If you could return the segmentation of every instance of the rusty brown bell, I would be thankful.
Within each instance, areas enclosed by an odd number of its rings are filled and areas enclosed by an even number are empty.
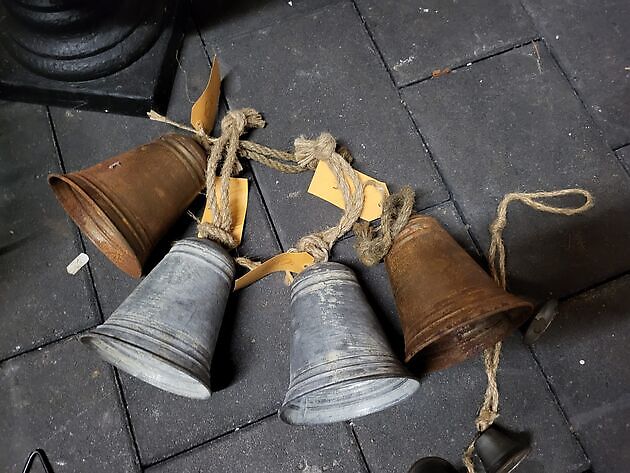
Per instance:
[[[169,134],[129,151],[77,172],[49,175],[48,182],[64,209],[81,230],[99,249],[107,257],[124,272],[134,277],[141,277],[144,266],[152,250],[204,187],[206,156],[201,146],[192,138],[175,134]]]
[[[504,291],[432,217],[416,215],[412,216],[405,228],[396,237],[394,243],[385,260],[404,334],[406,361],[417,363],[426,371],[435,371],[460,362],[503,339],[527,319],[532,310],[531,304]]]

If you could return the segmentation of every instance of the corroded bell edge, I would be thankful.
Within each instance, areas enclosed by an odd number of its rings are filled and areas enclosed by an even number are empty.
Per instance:
[[[486,320],[504,313],[509,320],[509,328],[499,334],[495,337],[490,338],[484,343],[484,347],[488,348],[509,335],[513,332],[529,318],[533,305],[527,301],[514,298],[513,304],[505,304],[505,297],[501,295],[496,297],[496,306],[489,310],[472,312],[469,320],[464,324],[455,325],[447,330],[442,331],[414,347],[414,349],[405,353],[405,362],[409,362],[424,349],[446,336],[452,334],[463,327]],[[424,334],[436,325],[457,317],[457,313],[451,313],[450,317],[445,317],[426,327],[423,331],[418,333],[409,341],[405,340],[405,346],[414,346],[416,339],[423,339]],[[464,307],[460,311],[469,311],[468,307]],[[482,347],[475,351],[482,351]],[[487,301],[492,302],[492,298]]]
[[[437,325],[445,324],[444,322],[456,317],[457,313],[465,310],[471,311],[467,308],[460,308],[458,312],[450,312],[444,308],[445,313],[451,313],[448,317],[441,316],[432,324],[427,326],[420,332],[415,334],[412,339],[405,338],[405,362],[408,363],[418,355],[422,350],[445,336],[451,334],[462,327],[504,313],[509,320],[511,327],[493,337],[488,338],[484,343],[471,353],[480,352],[485,348],[489,348],[497,342],[507,337],[529,318],[533,310],[533,304],[506,291],[504,294],[497,294],[494,299],[488,299],[495,304],[490,310],[477,310],[465,324],[456,324],[426,340],[421,344],[415,346],[414,342]],[[436,224],[445,232],[448,233],[435,218],[426,215],[416,214],[411,216],[407,224],[396,237],[390,251],[393,252],[414,238],[418,230],[426,230]],[[457,362],[469,358],[465,357]],[[404,335],[408,330],[403,330]],[[409,349],[413,345],[413,351]],[[410,326],[409,331],[414,327]]]
[[[143,275],[143,264],[138,255],[143,254],[148,255],[153,245],[148,234],[144,229],[140,220],[134,218],[134,224],[127,225],[125,229],[132,238],[131,242],[106,213],[102,206],[106,206],[108,211],[115,213],[121,221],[129,221],[130,217],[124,213],[120,203],[114,204],[105,192],[87,178],[82,170],[64,174],[52,173],[48,175],[48,182],[56,197],[65,212],[96,247],[121,270],[136,279]],[[205,162],[205,154],[200,145],[192,146],[189,138],[176,134],[166,134],[151,142],[133,149],[137,149],[153,144],[169,149],[189,173],[194,180],[198,181],[200,192],[205,180],[205,167],[199,163]],[[101,201],[100,206],[81,186],[82,182],[89,186],[90,190],[96,193]],[[92,222],[93,226],[86,225],[86,222]]]
[[[118,229],[113,222],[100,207],[74,180],[74,176],[53,173],[48,176],[48,182],[60,204],[73,221],[96,247],[108,257],[115,265],[134,278],[139,278],[142,274],[142,267],[136,253],[122,233]],[[86,221],[91,221],[98,230],[91,231],[89,226],[84,225]],[[109,250],[108,246],[114,248],[114,252]]]
[[[148,383],[153,385],[142,372],[133,372],[129,369],[126,361],[128,349],[139,351],[156,361],[165,365],[197,383],[205,389],[205,393],[195,398],[202,399],[208,399],[211,395],[210,372],[210,364],[203,360],[208,360],[213,357],[195,343],[188,343],[187,347],[193,350],[194,354],[187,353],[172,345],[168,345],[167,349],[173,354],[175,359],[179,359],[183,361],[181,365],[163,357],[158,352],[164,345],[153,341],[152,335],[161,332],[171,336],[171,332],[160,330],[160,324],[152,319],[142,320],[141,315],[137,321],[132,319],[132,325],[123,327],[117,324],[107,321],[79,337],[80,341],[91,349],[95,350],[104,360],[122,370]],[[211,257],[203,262],[212,264],[232,286],[236,269],[234,260],[222,246],[210,240],[201,239],[193,237],[181,240],[175,243],[169,253],[180,252],[191,254],[188,250],[195,247]],[[136,334],[141,336],[146,346],[142,347],[122,338],[126,334]],[[142,330],[134,329],[133,325],[143,326]],[[183,394],[171,391],[179,396]],[[200,257],[196,254],[191,255],[195,257]]]

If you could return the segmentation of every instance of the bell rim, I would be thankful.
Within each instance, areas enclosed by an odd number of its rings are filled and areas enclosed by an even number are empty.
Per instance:
[[[473,323],[477,323],[489,319],[494,316],[505,314],[504,316],[510,319],[510,328],[506,335],[515,330],[527,320],[533,309],[533,305],[529,302],[521,299],[511,294],[499,294],[496,299],[500,302],[506,300],[512,300],[508,307],[498,307],[499,303],[495,304],[495,307],[489,310],[483,310],[480,305],[467,320],[455,325],[447,330],[435,333],[428,339],[414,346],[414,341],[425,336],[427,331],[430,331],[433,325],[443,324],[444,322],[456,317],[456,312],[452,312],[446,316],[440,318],[430,325],[414,335],[412,339],[408,341],[405,338],[405,362],[408,363],[428,347],[444,337],[451,335],[455,331]]]
[[[286,397],[278,411],[278,415],[283,422],[295,425],[312,425],[333,423],[366,416],[386,409],[392,407],[414,395],[420,386],[420,381],[401,366],[398,369],[399,373],[375,374],[364,375],[342,380],[331,381],[299,393],[291,397]],[[290,410],[291,404],[300,399],[319,391],[343,384],[369,381],[388,380],[400,380],[401,382],[397,389],[401,388],[405,385],[410,385],[407,392],[402,396],[388,403],[375,405],[371,408],[366,409],[362,409],[360,414],[356,415],[345,415],[323,421],[291,422],[286,414]],[[290,393],[293,387],[290,387],[286,394]]]
[[[508,461],[504,463],[502,458],[498,463],[503,463],[497,470],[493,469],[487,470],[493,473],[510,473],[516,470],[516,469],[525,459],[531,451],[531,446],[523,446],[509,456]]]
[[[93,330],[80,336],[79,340],[86,346],[94,351],[105,361],[128,374],[159,389],[184,397],[196,399],[209,399],[212,393],[209,374],[206,378],[202,373],[197,374],[158,354],[128,341]],[[130,348],[143,353],[147,357],[143,360],[151,360],[168,369],[171,374],[176,373],[180,380],[186,380],[189,384],[191,380],[199,389],[200,396],[190,391],[173,388],[173,386],[155,382],[155,380],[146,375],[146,371],[130,369],[132,365],[124,361],[120,356],[129,356],[122,353],[121,347]],[[111,356],[115,353],[119,354],[119,357]]]
[[[48,182],[59,203],[72,220],[96,247],[114,264],[121,270],[132,277],[137,278],[142,276],[142,263],[126,238],[100,206],[68,175],[53,173],[48,176]]]

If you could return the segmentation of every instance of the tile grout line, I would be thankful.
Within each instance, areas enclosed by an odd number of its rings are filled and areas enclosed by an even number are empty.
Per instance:
[[[42,343],[41,345],[35,346],[23,351],[8,356],[0,360],[0,365],[4,363],[14,359],[51,346],[56,344],[65,342],[71,338],[83,333],[91,329],[93,327],[88,327],[69,334],[67,334],[57,339]]]
[[[448,194],[448,200],[452,201],[457,213],[465,227],[468,234],[481,257],[485,260],[485,252],[483,252],[481,244],[471,230],[471,226],[468,222],[454,196],[451,188],[444,176],[426,140],[401,94],[401,90],[396,85],[393,75],[386,62],[384,57],[373,36],[364,17],[361,12],[355,0],[351,0],[355,10],[360,19],[373,47],[390,78],[390,80],[399,98],[400,102],[404,108],[422,142],[424,148]]]
[[[553,47],[548,43],[544,35],[541,35],[540,41],[544,44],[552,60],[568,84],[570,88],[579,101],[582,107],[590,121],[592,126],[599,132],[600,138],[608,149],[612,151],[614,155],[622,166],[623,169],[627,171],[620,158],[615,151],[620,148],[614,148],[609,142],[606,135],[602,129],[579,92],[574,86],[568,74],[561,65]],[[538,31],[538,26],[532,14],[522,0],[519,0],[522,8],[528,16],[535,29]]]
[[[48,106],[46,106],[47,115],[52,136],[53,144],[55,148],[57,159],[62,172],[66,174],[66,168],[63,159],[52,115]],[[88,260],[87,267],[89,284],[90,282],[91,294],[94,300],[91,300],[92,309],[96,311],[99,317],[101,322],[104,320],[96,287],[94,281],[91,265]],[[80,249],[83,253],[87,253],[86,246],[83,235],[75,224],[71,222],[74,232],[79,244]]]
[[[353,421],[346,421],[345,423],[350,432],[350,433],[354,440],[357,448],[363,463],[364,468],[367,473],[372,473],[368,463],[362,447],[359,441],[358,436],[355,430]]]
[[[565,422],[568,429],[581,451],[588,464],[587,471],[591,468],[592,463],[590,458],[576,431],[573,427],[564,409],[556,391],[552,385],[548,376],[545,372],[532,346],[527,346],[531,356],[543,377],[547,388],[551,396],[553,401]]]
[[[628,146],[629,145],[624,145],[619,148],[613,150],[613,152],[621,164],[623,169],[630,175],[630,161],[627,166],[625,162],[621,157],[619,153],[618,152],[626,146]]]
[[[347,0],[328,0],[325,4],[306,11],[296,11],[290,15],[284,16],[278,19],[270,20],[265,24],[257,25],[241,31],[223,36],[222,39],[226,41],[233,42],[251,34],[257,33],[264,30],[274,28],[284,23],[303,18],[311,15],[320,13],[326,10],[330,7],[336,4],[342,4]]]
[[[263,207],[266,219],[270,227],[277,245],[281,251],[285,251],[285,249],[280,238],[274,222],[271,217],[270,211],[258,181],[257,173],[249,161],[246,161],[251,172],[253,182],[256,187],[261,203]],[[193,17],[192,20],[198,36],[201,42],[202,47],[209,61],[211,57],[209,53],[208,46],[204,40],[197,23]],[[225,106],[226,110],[230,110],[229,102],[223,92],[220,99]]]
[[[630,269],[621,273],[619,273],[603,280],[595,283],[589,286],[587,286],[574,292],[558,298],[559,301],[562,302],[582,295],[591,291],[594,291],[625,277],[630,276]]]
[[[156,461],[144,465],[143,470],[146,470],[166,462],[180,456],[188,453],[194,450],[199,449],[210,443],[237,432],[244,429],[254,426],[277,414],[277,409],[275,411],[236,427],[228,431],[224,432],[204,441],[186,448],[180,451],[166,456]]]
[[[541,40],[540,35],[536,34],[537,35],[532,35],[518,42],[504,48],[497,49],[490,53],[481,57],[476,58],[449,68],[450,72],[453,72],[468,67],[470,67],[475,64],[495,57],[525,46],[531,43],[536,42]],[[413,80],[409,82],[397,86],[398,89],[401,90],[423,83],[434,78],[431,76],[427,76],[422,78]]]
[[[124,412],[126,421],[126,425],[135,455],[134,461],[139,471],[141,471],[140,452],[132,422],[127,402],[125,397],[117,368],[110,366],[112,370],[120,404]],[[94,305],[101,322],[105,321],[103,312],[90,263],[88,261],[88,278],[91,286],[91,290],[93,298],[92,304]],[[61,150],[58,140],[54,123],[48,105],[46,108],[53,141],[56,151],[57,156],[62,172],[66,173],[65,164],[63,161]],[[83,236],[79,230],[75,227],[75,232],[78,234],[79,242],[83,252],[87,252]]]

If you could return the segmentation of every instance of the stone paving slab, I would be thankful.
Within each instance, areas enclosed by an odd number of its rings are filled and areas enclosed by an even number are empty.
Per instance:
[[[515,292],[542,299],[555,295],[570,294],[624,272],[630,268],[630,250],[627,244],[630,237],[630,180],[618,160],[602,141],[597,130],[543,45],[538,42],[536,48],[531,44],[501,54],[438,78],[404,89],[403,95],[466,221],[485,252],[489,245],[488,227],[494,218],[498,203],[506,193],[581,187],[593,192],[596,206],[586,214],[570,217],[541,214],[517,204],[511,208],[505,233],[510,285]],[[563,204],[580,205],[581,199],[567,200]]]
[[[461,456],[475,432],[474,420],[486,387],[486,379],[481,359],[477,358],[443,371],[431,374],[422,378],[420,388],[410,400],[386,411],[354,421],[356,433],[371,471],[384,472],[405,472],[417,458],[430,455],[440,456],[461,467]],[[496,422],[515,431],[529,432],[532,439],[532,451],[517,471],[525,473],[581,473],[587,469],[588,463],[547,386],[540,370],[518,336],[513,336],[505,343],[498,377],[500,393],[500,419]]]
[[[228,38],[276,24],[291,22],[296,18],[329,4],[337,3],[341,0],[247,0],[236,2],[228,0],[223,0],[216,2],[206,2],[202,0],[192,0],[193,11],[197,25],[207,37],[218,38]]]
[[[434,70],[460,66],[535,38],[537,34],[526,12],[517,0],[477,0],[462,2],[455,0],[428,0],[421,2],[406,0],[396,2],[396,8],[389,3],[376,0],[358,0],[357,4],[392,75],[399,87],[430,76]]]
[[[615,148],[630,143],[630,60],[630,31],[627,25],[630,23],[630,3],[625,0],[608,0],[604,2],[593,2],[586,0],[558,0],[551,2],[540,0],[523,0],[523,4],[533,18],[572,84],[577,90],[593,117],[602,129],[610,145]]]
[[[36,448],[42,448],[48,456],[55,473],[140,472],[111,368],[94,357],[89,356],[75,336],[61,342],[50,345],[4,362],[0,367],[0,436],[3,440],[0,449],[0,471],[20,472],[29,453]]]
[[[618,150],[617,149],[617,154],[630,172],[630,146],[627,146]]]
[[[203,32],[210,45],[215,45],[227,74],[223,84],[230,108],[253,107],[263,114],[268,123],[267,127],[252,134],[256,141],[279,148],[292,149],[294,140],[298,135],[316,136],[323,131],[329,131],[348,146],[354,155],[356,168],[388,183],[393,191],[408,182],[418,189],[417,207],[422,208],[446,200],[448,196],[397,93],[378,55],[370,45],[368,36],[353,6],[345,3],[332,6],[284,24],[273,26],[230,40],[219,39],[216,44]],[[267,205],[283,246],[289,248],[303,235],[337,223],[340,215],[336,207],[306,193],[312,174],[285,175],[253,163],[253,167]]]
[[[420,390],[408,401],[391,409],[353,421],[358,438],[371,472],[404,472],[420,457],[430,455],[442,456],[456,464],[474,432],[474,419],[485,389],[486,380],[481,361],[479,357],[446,370],[422,377]],[[506,427],[529,432],[533,438],[533,453],[519,470],[525,473],[582,473],[587,467],[587,462],[546,385],[545,379],[527,347],[522,344],[520,333],[508,339],[499,376],[502,408],[500,419]],[[404,350],[402,333],[384,263],[371,268],[363,267],[358,261],[353,248],[354,237],[340,242],[333,250],[333,260],[343,262],[355,270],[370,302],[377,312],[397,354],[402,357]],[[437,219],[475,259],[479,257],[465,227],[451,202],[432,209],[427,213]]]
[[[558,315],[549,329],[535,345],[534,350],[569,420],[592,462],[594,473],[625,472],[630,461],[630,366],[628,362],[630,355],[630,307],[627,300],[630,290],[630,276],[626,276],[561,303]]]
[[[47,183],[47,174],[60,170],[45,107],[18,103],[0,102],[0,148],[2,152],[0,171],[0,297],[2,308],[0,338],[0,359],[11,356],[89,327],[98,322],[98,316],[94,306],[90,283],[85,269],[74,276],[67,274],[66,267],[81,251],[77,234],[57,202]]]
[[[183,454],[146,471],[153,473],[190,473],[202,471],[213,471],[231,473],[259,473],[322,472],[357,473],[367,471],[361,459],[359,450],[347,425],[342,423],[312,427],[301,427],[284,424],[275,415],[253,425],[246,427],[192,451]]]

